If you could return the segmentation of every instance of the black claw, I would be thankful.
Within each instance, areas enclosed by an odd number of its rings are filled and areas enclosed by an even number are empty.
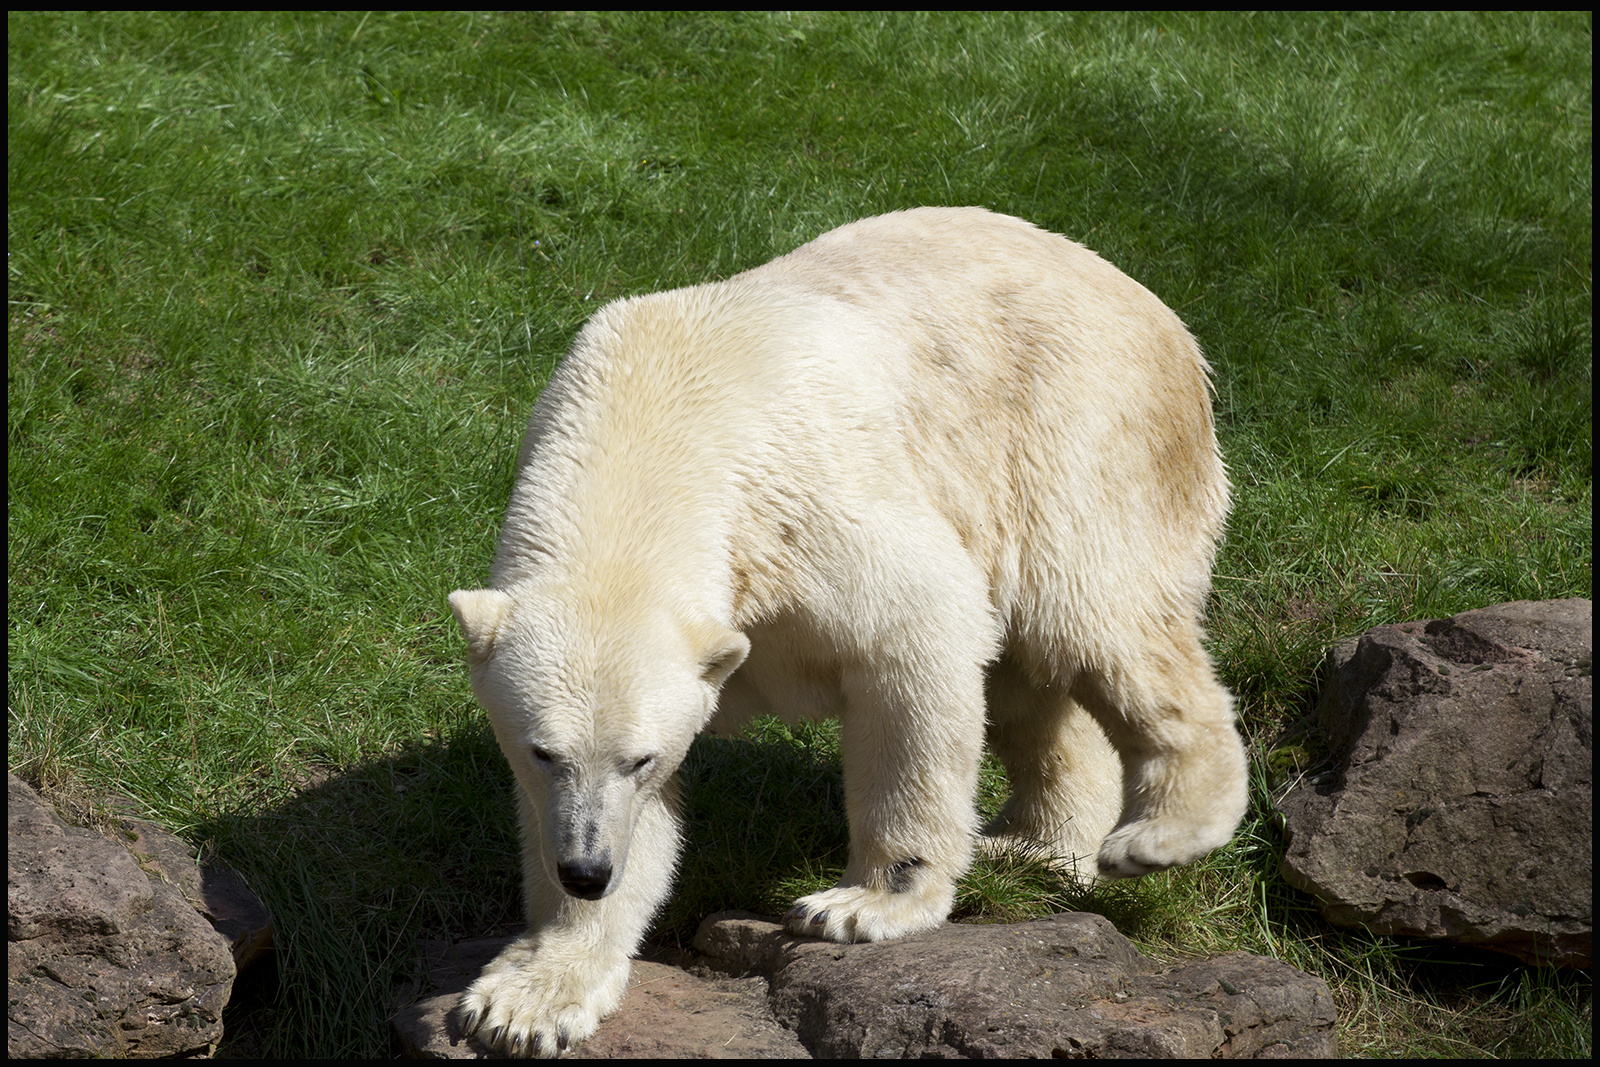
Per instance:
[[[811,917],[810,924],[814,926],[821,926],[825,924],[828,916],[828,911],[825,910]]]

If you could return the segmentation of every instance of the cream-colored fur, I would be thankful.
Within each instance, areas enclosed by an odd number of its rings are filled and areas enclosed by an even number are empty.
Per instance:
[[[453,593],[451,603],[469,641],[473,683],[519,783],[529,932],[484,971],[462,1001],[466,1028],[505,1051],[551,1055],[586,1037],[621,998],[632,954],[668,890],[680,846],[671,777],[698,731],[735,729],[752,714],[840,715],[851,855],[838,887],[800,899],[785,919],[791,931],[845,941],[898,937],[942,923],[973,852],[977,771],[986,737],[1007,764],[1015,794],[987,830],[1000,847],[1021,847],[1109,876],[1135,875],[1192,860],[1227,842],[1246,807],[1245,760],[1230,701],[1200,644],[1200,615],[1229,492],[1215,444],[1204,359],[1178,318],[1149,292],[1079,244],[980,209],[927,208],[862,220],[727,281],[615,302],[593,316],[535,407],[488,589]]]

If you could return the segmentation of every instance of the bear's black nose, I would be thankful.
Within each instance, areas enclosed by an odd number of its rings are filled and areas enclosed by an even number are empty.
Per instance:
[[[570,895],[587,900],[598,900],[604,894],[611,880],[612,869],[609,863],[596,862],[558,866],[558,876],[563,889]]]

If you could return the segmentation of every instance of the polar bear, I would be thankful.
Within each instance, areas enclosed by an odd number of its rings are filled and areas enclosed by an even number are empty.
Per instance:
[[[449,600],[467,640],[473,687],[515,775],[529,931],[486,967],[461,1001],[463,1028],[502,1052],[555,1056],[589,1035],[624,996],[632,956],[669,889],[681,841],[674,772],[701,729],[734,730],[752,715],[839,716],[851,848],[838,886],[800,899],[784,918],[790,932],[849,942],[898,937],[938,926],[947,916],[978,836],[974,799],[986,739],[1007,766],[1015,794],[987,830],[991,837],[1120,878],[1188,862],[1227,842],[1246,809],[1246,759],[1230,701],[1201,645],[1200,618],[1230,493],[1211,418],[1207,363],[1177,316],[1150,292],[1084,247],[1019,220],[975,208],[920,208],[857,221],[728,280],[610,303],[589,320],[533,410],[487,589],[454,592]]]

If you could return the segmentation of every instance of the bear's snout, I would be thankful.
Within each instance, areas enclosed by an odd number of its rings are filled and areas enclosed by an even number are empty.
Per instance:
[[[558,873],[561,886],[569,895],[586,900],[598,900],[606,893],[611,881],[612,867],[608,860],[600,860],[558,865]]]

